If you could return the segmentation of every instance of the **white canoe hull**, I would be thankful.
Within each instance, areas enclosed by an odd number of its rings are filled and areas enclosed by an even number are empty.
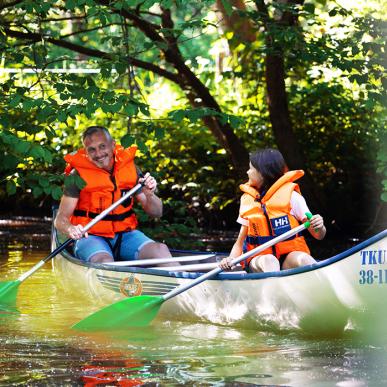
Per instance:
[[[203,321],[214,323],[258,328],[279,329],[300,328],[308,331],[325,332],[341,331],[346,327],[369,325],[370,321],[381,326],[387,319],[387,229],[364,242],[334,257],[310,266],[273,273],[248,274],[244,273],[222,273],[213,279],[208,280],[173,298],[164,303],[159,314],[160,318]],[[54,269],[66,289],[75,291],[78,297],[83,296],[89,305],[85,310],[85,316],[101,307],[124,298],[140,295],[162,295],[183,283],[186,283],[201,274],[182,272],[172,272],[141,268],[127,268],[84,264],[67,253],[53,260]]]

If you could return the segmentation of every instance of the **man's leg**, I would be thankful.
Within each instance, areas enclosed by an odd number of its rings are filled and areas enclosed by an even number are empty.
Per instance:
[[[166,244],[154,242],[151,242],[146,244],[139,250],[138,257],[138,259],[159,258],[165,258],[172,257],[172,256]]]
[[[77,240],[74,249],[75,256],[80,259],[87,262],[98,263],[111,262],[113,261],[113,257],[109,243],[102,237],[94,235],[89,235],[88,237]]]
[[[120,254],[120,259],[125,260],[143,259],[162,258],[168,258],[172,256],[167,246],[163,243],[159,243],[154,241],[138,230],[133,231],[124,233],[122,237],[121,247]],[[176,264],[169,264],[169,266],[174,265]],[[166,267],[167,265],[161,265]]]

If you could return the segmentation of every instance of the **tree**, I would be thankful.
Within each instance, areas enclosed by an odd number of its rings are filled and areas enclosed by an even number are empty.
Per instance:
[[[98,58],[99,62],[106,60],[113,62],[117,70],[121,66],[123,71],[130,66],[141,68],[162,76],[177,84],[184,93],[191,105],[203,119],[221,146],[229,152],[233,164],[237,171],[241,171],[245,169],[247,157],[245,148],[233,130],[228,116],[223,114],[220,106],[208,89],[195,74],[193,70],[187,66],[180,50],[181,30],[176,29],[171,14],[171,10],[165,7],[171,2],[167,1],[162,2],[155,12],[148,12],[149,7],[155,6],[156,1],[137,2],[135,6],[129,6],[136,2],[124,1],[93,0],[85,1],[66,1],[64,10],[58,2],[52,1],[43,3],[32,1],[20,1],[3,4],[3,9],[17,8],[19,12],[10,12],[4,19],[4,32],[7,37],[15,39],[15,44],[31,45],[37,46],[42,43],[42,50],[49,50],[49,46],[54,45],[88,57]],[[144,43],[142,49],[157,48],[164,67],[154,63],[139,59],[127,52],[117,52],[113,44],[119,40],[129,46],[131,41],[124,40],[129,38],[121,31],[121,36],[105,37],[104,31],[114,27],[120,27],[124,31],[130,28],[134,28],[142,34],[141,39]],[[80,28],[70,34],[60,34],[64,21],[81,21]],[[26,15],[34,12],[39,23],[25,23]],[[87,38],[91,31],[97,31],[97,36],[100,41],[93,44],[91,40]],[[51,17],[56,14],[62,15],[66,12],[71,12],[68,17]],[[44,62],[39,64],[46,67],[50,62]],[[106,47],[105,51],[96,47]]]
[[[200,169],[200,178],[210,179],[223,198],[221,205],[235,201],[236,190],[222,191],[220,180],[225,177],[209,160],[209,156],[224,149],[229,157],[221,160],[227,167],[232,164],[234,173],[227,172],[235,184],[245,174],[248,152],[256,147],[277,146],[284,154],[291,169],[304,167],[318,184],[303,181],[303,189],[310,198],[315,187],[327,196],[323,186],[331,179],[340,179],[338,172],[347,160],[337,157],[332,161],[314,135],[323,131],[328,140],[336,141],[336,153],[346,148],[338,136],[345,133],[345,138],[353,137],[348,127],[349,116],[355,112],[356,121],[350,124],[371,143],[377,143],[383,95],[383,44],[381,28],[376,19],[352,16],[350,12],[328,1],[317,4],[287,1],[243,3],[239,0],[205,0],[195,3],[167,0],[157,2],[153,0],[67,0],[63,1],[3,0],[0,4],[0,42],[4,67],[29,69],[32,73],[13,74],[2,79],[4,97],[0,102],[2,113],[0,117],[0,146],[7,156],[0,169],[9,194],[21,188],[32,189],[36,197],[44,193],[58,198],[63,179],[58,172],[64,168],[59,153],[66,152],[76,141],[71,125],[77,120],[80,129],[84,118],[104,124],[122,123],[127,118],[127,131],[120,132],[124,146],[132,142],[135,134],[145,152],[145,137],[151,134],[160,140],[160,133],[171,132],[167,140],[169,146],[176,149],[177,130],[188,130],[188,139],[199,127],[198,120],[202,120],[212,136],[202,129],[197,157],[209,169]],[[208,49],[221,38],[211,17],[216,2],[220,7],[229,30],[224,32],[234,56],[216,78],[213,57]],[[179,106],[159,115],[147,102],[143,90],[151,90],[155,80],[174,85]],[[321,109],[311,109],[308,95],[323,109],[323,104],[311,89],[328,91],[323,95],[331,110],[325,120],[320,120]],[[351,93],[354,105],[344,111],[333,104],[343,96],[350,106]],[[320,20],[331,21],[340,34],[325,32]],[[367,160],[366,154],[357,140],[354,152],[361,152],[357,160]],[[343,114],[342,126],[336,127],[335,114]],[[325,71],[335,72],[336,80],[326,80]],[[67,66],[68,74],[57,74],[55,70]],[[199,58],[208,60],[210,64],[203,70]],[[85,67],[89,73],[78,74],[77,69]],[[370,117],[362,121],[360,111]],[[372,127],[371,133],[367,134],[367,126]],[[46,172],[49,166],[53,173]]]

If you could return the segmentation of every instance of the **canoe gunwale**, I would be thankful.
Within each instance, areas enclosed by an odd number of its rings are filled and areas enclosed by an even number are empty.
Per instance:
[[[370,238],[330,258],[320,261],[315,264],[305,266],[291,269],[284,270],[277,272],[255,273],[240,273],[242,274],[222,272],[208,280],[250,280],[265,279],[271,277],[286,277],[316,270],[328,266],[344,259],[382,239],[387,236],[387,229],[382,231]],[[172,272],[165,270],[137,267],[129,267],[115,266],[101,264],[84,262],[74,257],[68,251],[64,251],[60,254],[63,258],[77,265],[87,267],[93,269],[114,272],[126,272],[131,273],[146,274],[155,276],[177,278],[194,279],[200,276],[202,272]],[[59,245],[58,236],[55,229],[53,235],[56,245]],[[209,254],[209,252],[192,252],[199,254]],[[211,252],[216,255],[224,255],[224,253]],[[177,250],[179,252],[187,252],[189,251]]]

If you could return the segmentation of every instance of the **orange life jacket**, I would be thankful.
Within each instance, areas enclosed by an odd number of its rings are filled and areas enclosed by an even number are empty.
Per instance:
[[[244,250],[248,251],[296,227],[300,224],[296,218],[290,214],[291,209],[290,202],[292,192],[295,190],[300,193],[298,184],[292,182],[305,175],[302,170],[288,171],[272,185],[262,198],[258,191],[253,187],[247,184],[243,184],[239,187],[244,193],[241,198],[240,216],[248,221],[248,230],[246,239],[244,245]],[[283,255],[295,251],[302,251],[309,254],[310,252],[303,236],[297,235],[291,238],[261,252],[256,255],[273,254],[278,258]],[[253,257],[242,262],[242,266],[247,266]]]
[[[126,149],[117,144],[114,151],[115,162],[112,174],[103,169],[98,167],[89,160],[84,149],[80,149],[76,153],[66,155],[65,160],[68,164],[65,171],[66,175],[70,173],[72,169],[76,169],[82,179],[86,182],[86,186],[80,191],[80,196],[74,213],[70,220],[72,224],[80,224],[84,226],[121,197],[129,190],[135,186],[137,182],[137,174],[134,160],[137,147],[133,146]],[[89,233],[106,237],[114,237],[115,233],[127,231],[136,229],[138,223],[136,216],[132,210],[134,200],[132,198],[125,201],[90,229]]]

